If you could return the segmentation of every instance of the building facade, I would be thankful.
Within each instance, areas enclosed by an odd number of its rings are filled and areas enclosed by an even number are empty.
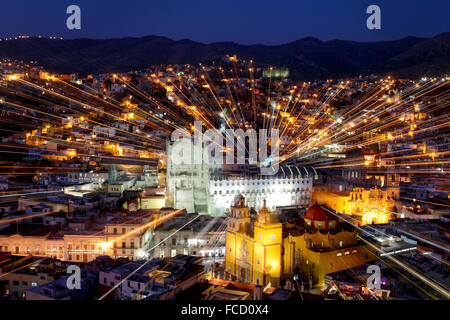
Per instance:
[[[374,187],[370,189],[360,188],[354,188],[350,193],[342,192],[336,193],[324,191],[313,191],[313,202],[319,204],[326,205],[339,212],[353,216],[355,220],[355,224],[362,225],[375,223],[380,224],[387,223],[393,217],[395,218],[397,212],[396,203],[400,196],[398,188],[390,187],[380,188]]]
[[[190,213],[209,214],[215,216],[227,214],[235,196],[241,194],[245,196],[250,207],[257,208],[261,207],[265,198],[268,209],[274,210],[278,206],[294,206],[309,207],[311,203],[312,183],[315,172],[304,167],[290,166],[280,166],[279,172],[274,175],[244,174],[235,176],[224,173],[224,169],[227,165],[208,164],[203,160],[199,164],[194,164],[194,145],[191,153],[192,161],[188,163],[171,161],[176,150],[179,142],[168,146],[167,177],[167,188],[168,194],[167,205],[172,206],[176,209],[185,208]]]
[[[225,272],[234,280],[266,286],[280,287],[284,281],[292,280],[295,274],[311,279],[313,283],[324,286],[324,275],[330,272],[347,269],[363,264],[377,258],[363,246],[358,243],[355,229],[350,225],[338,222],[336,218],[322,207],[316,205],[307,210],[303,218],[304,225],[291,225],[287,223],[281,223],[278,216],[269,210],[264,203],[256,218],[252,217],[243,195],[237,195],[231,208],[229,225],[226,237]]]

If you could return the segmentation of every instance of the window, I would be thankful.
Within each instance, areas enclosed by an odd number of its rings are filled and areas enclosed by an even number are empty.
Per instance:
[[[28,286],[28,282],[26,281],[22,281],[22,285],[24,286]]]
[[[175,257],[176,255],[176,249],[172,249],[171,252],[171,257]]]
[[[15,280],[13,282],[14,287],[15,286],[19,286],[19,281]]]
[[[15,249],[16,253],[19,253],[19,247],[16,247]]]
[[[122,248],[126,248],[126,242],[122,242]]]
[[[36,282],[32,282],[31,285],[32,287],[36,287],[37,285],[37,283]]]
[[[343,240],[339,241],[339,246],[342,247],[343,247],[343,241],[341,241]]]

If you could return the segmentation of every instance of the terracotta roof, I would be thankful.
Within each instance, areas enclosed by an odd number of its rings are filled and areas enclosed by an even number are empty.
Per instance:
[[[334,216],[323,208],[322,206],[315,204],[307,210],[304,216],[304,218],[312,220],[325,221],[332,220],[336,220],[335,216]]]

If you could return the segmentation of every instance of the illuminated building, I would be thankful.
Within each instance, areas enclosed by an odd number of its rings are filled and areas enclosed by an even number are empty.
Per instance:
[[[65,230],[61,232],[56,232],[46,227],[40,227],[38,228],[34,225],[22,225],[20,234],[16,234],[16,226],[11,226],[0,233],[0,251],[10,252],[14,255],[29,255],[45,257],[52,257],[63,261],[86,262],[94,260],[99,256],[107,255],[115,258],[124,257],[134,260],[143,257],[143,249],[141,245],[141,241],[147,228],[141,227],[149,220],[145,219],[135,220],[131,223],[124,224],[127,219],[113,219],[105,225],[104,229],[96,230],[87,230],[83,222],[70,222],[70,225],[73,230]],[[136,232],[132,231],[139,228],[143,229]]]
[[[209,182],[210,208],[211,215],[220,215],[228,212],[236,195],[241,194],[247,199],[247,203],[250,207],[259,208],[263,205],[265,199],[267,207],[271,210],[275,210],[277,206],[292,206],[309,207],[311,203],[312,175],[306,168],[292,167],[281,167],[280,169],[279,174],[271,176],[224,177],[215,177]],[[302,175],[302,171],[306,172]]]
[[[362,225],[374,223],[380,224],[387,223],[395,210],[396,201],[394,200],[399,197],[398,189],[392,188],[386,188],[382,189],[375,187],[368,190],[364,188],[355,188],[349,193],[341,192],[337,193],[322,191],[313,191],[313,202],[319,204],[323,204],[328,206],[339,212],[354,216],[359,225]]]
[[[303,275],[307,275],[312,277],[313,283],[317,283],[320,287],[324,285],[324,275],[336,271],[350,269],[378,258],[364,246],[359,244],[356,237],[356,229],[347,223],[338,220],[336,216],[330,213],[326,207],[314,205],[304,214],[305,229],[304,233],[300,236],[289,235],[285,240],[285,247],[284,264],[295,268],[290,269],[286,269],[287,274],[295,273],[297,267]],[[295,263],[289,263],[293,259]]]
[[[195,164],[193,160],[190,164],[174,164],[172,160],[173,145],[168,145],[167,178],[168,204],[176,209],[185,208],[190,213],[210,214],[214,216],[218,216],[228,213],[236,195],[241,194],[247,199],[249,207],[260,208],[263,204],[263,200],[267,200],[267,207],[273,211],[278,206],[292,206],[309,207],[311,203],[312,182],[315,172],[306,167],[290,166],[281,165],[277,174],[264,176],[243,174],[237,177],[225,174],[221,165],[208,165],[204,161],[200,164]]]
[[[167,149],[167,177],[168,205],[172,206],[176,209],[182,208],[186,208],[187,212],[191,213],[195,212],[203,214],[208,214],[208,201],[207,196],[209,193],[209,180],[210,167],[202,157],[201,163],[194,162],[194,152],[191,152],[192,157],[190,163],[181,162],[177,164],[170,160],[177,156],[172,154],[174,149],[181,143],[181,139],[172,145],[168,144]],[[196,151],[197,146],[192,143],[192,150]]]
[[[266,78],[285,78],[289,77],[289,69],[286,68],[282,69],[277,69],[269,68],[271,69],[267,69],[263,70],[263,77]]]
[[[283,280],[291,280],[293,275],[297,273],[310,277],[316,283],[323,286],[325,274],[358,266],[376,258],[362,246],[358,244],[355,229],[350,225],[338,222],[336,217],[320,206],[315,205],[308,209],[304,217],[305,227],[281,223],[276,214],[269,211],[264,204],[256,218],[252,218],[248,207],[245,203],[245,198],[241,195],[237,195],[231,208],[230,219],[226,239],[225,272],[238,281],[270,286],[279,287]]]
[[[231,207],[230,220],[226,237],[225,271],[239,281],[264,285],[279,286],[282,273],[281,267],[282,255],[282,225],[277,219],[275,215],[269,211],[265,205],[260,210],[256,221],[252,221],[249,209],[245,202],[245,198],[241,195],[236,195],[234,206]]]

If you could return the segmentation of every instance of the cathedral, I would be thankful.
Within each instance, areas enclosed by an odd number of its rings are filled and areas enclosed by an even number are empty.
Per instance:
[[[264,203],[257,214],[252,213],[242,195],[237,195],[231,208],[226,239],[225,271],[233,279],[243,282],[276,287],[282,286],[285,281],[292,280],[295,274],[305,279],[312,279],[313,283],[320,286],[324,286],[324,276],[329,273],[352,268],[378,258],[364,246],[358,243],[355,227],[341,221],[327,207],[316,205],[309,208],[302,218],[296,220],[288,219],[269,210]]]

